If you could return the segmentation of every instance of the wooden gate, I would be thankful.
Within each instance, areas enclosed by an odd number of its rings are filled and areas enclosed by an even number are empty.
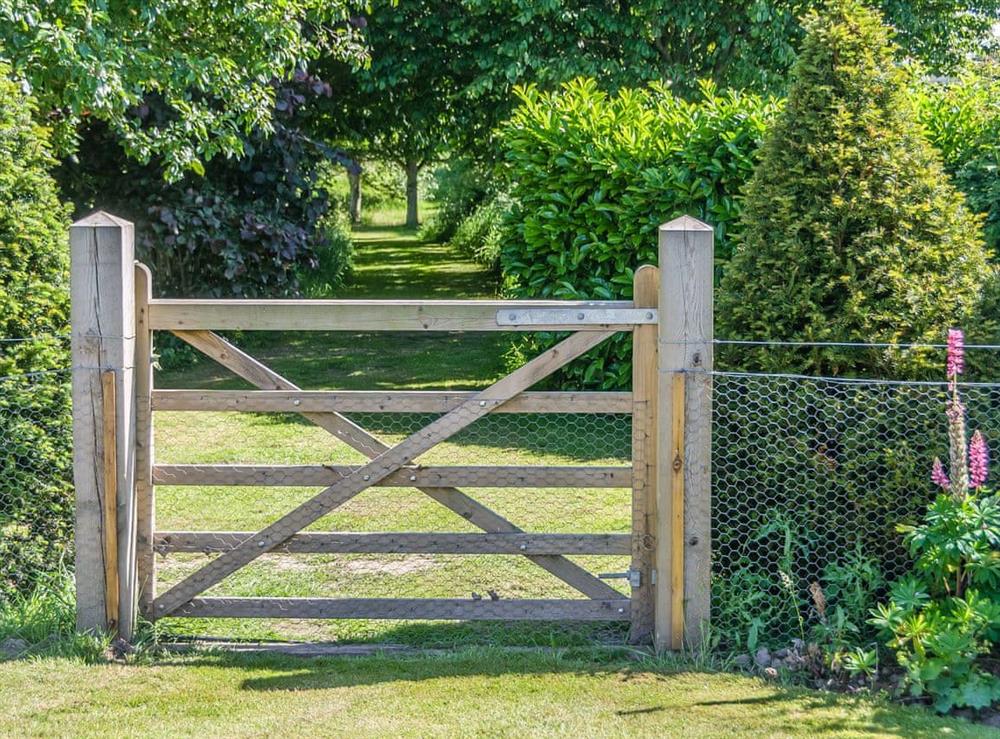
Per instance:
[[[711,336],[711,229],[689,218],[661,226],[660,247],[664,278],[654,266],[636,271],[633,301],[414,301],[153,299],[150,271],[132,263],[131,225],[100,213],[75,225],[72,230],[75,441],[78,600],[80,628],[116,628],[126,639],[132,634],[136,606],[146,618],[183,617],[629,621],[633,643],[655,638],[656,646],[679,648],[684,638],[696,642],[708,618],[708,481]],[[545,331],[569,333],[567,337],[481,391],[305,391],[214,332],[231,330],[393,332]],[[525,557],[579,593],[581,597],[556,599],[211,597],[204,592],[269,552],[298,553],[493,554]],[[413,460],[491,413],[632,414],[632,463],[627,466],[420,466]],[[153,414],[156,410],[296,413],[367,458],[359,465],[224,465],[156,464],[153,451]],[[257,532],[155,530],[155,485],[323,485],[322,490]],[[632,533],[551,533],[526,531],[461,489],[546,486],[631,487]],[[375,484],[416,488],[484,533],[302,531]],[[631,392],[531,392],[532,386],[621,331],[633,335],[633,388]],[[163,390],[153,388],[153,334],[167,330],[258,389],[249,391]],[[440,413],[438,417],[391,446],[350,418],[351,413]],[[155,553],[215,552],[214,559],[168,588],[157,589]],[[631,555],[626,594],[568,558],[574,555]]]

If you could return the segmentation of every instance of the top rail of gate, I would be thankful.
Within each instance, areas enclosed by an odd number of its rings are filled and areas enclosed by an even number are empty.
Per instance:
[[[174,299],[154,299],[149,302],[149,327],[154,330],[297,330],[387,332],[572,331],[631,331],[637,326],[657,323],[658,316],[656,308],[636,307],[632,301],[404,300],[352,300]]]

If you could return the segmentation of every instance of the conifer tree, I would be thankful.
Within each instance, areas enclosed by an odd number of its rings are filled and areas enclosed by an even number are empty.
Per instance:
[[[804,21],[806,34],[792,76],[787,103],[762,147],[761,161],[746,189],[740,242],[724,277],[718,307],[718,332],[727,338],[882,343],[940,342],[949,326],[966,324],[975,315],[983,286],[992,273],[975,218],[945,174],[938,153],[926,142],[906,90],[907,72],[896,63],[896,48],[880,16],[856,0],[829,0],[821,12],[809,14]],[[749,369],[848,374],[863,373],[890,374],[921,372],[930,359],[928,352],[842,347],[786,348],[767,347],[725,354],[724,361]]]

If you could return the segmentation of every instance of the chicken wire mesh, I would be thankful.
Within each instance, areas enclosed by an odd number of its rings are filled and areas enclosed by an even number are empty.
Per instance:
[[[627,538],[631,528],[631,416],[626,413],[497,413],[484,416],[418,456],[404,474],[364,490],[303,530],[307,533],[481,533],[482,529],[415,486],[437,469],[459,477],[453,484],[492,513],[531,533],[619,535],[618,554],[566,555],[569,561],[593,574],[625,572],[630,565]],[[301,416],[281,413],[155,411],[154,420],[157,473],[156,506],[158,592],[162,592],[209,562],[218,552],[177,552],[178,531],[237,532],[236,540],[265,527],[368,459],[365,455]],[[206,596],[348,598],[449,598],[478,600],[579,599],[586,596],[524,556],[505,554],[381,553],[323,554],[276,551],[255,560],[207,591]],[[396,620],[319,621],[309,620],[168,618],[160,622],[173,633],[220,637],[340,639],[432,643],[459,639],[527,643],[600,639],[621,641],[627,630],[619,625],[512,623],[421,624]],[[443,413],[344,413],[345,417],[390,448],[439,419]],[[296,470],[269,472],[267,485],[179,484],[187,465],[197,465],[200,480],[211,465],[294,465]],[[629,595],[626,579],[608,579],[607,584],[623,596]],[[532,470],[551,468],[544,480],[533,477]]]
[[[948,446],[944,383],[913,383],[716,372],[714,376],[712,473],[713,589],[713,630],[725,646],[746,646],[748,640],[774,644],[805,636],[815,623],[832,618],[838,607],[864,632],[864,618],[891,581],[904,573],[910,562],[896,525],[918,520],[935,494],[928,475],[934,455],[947,459]],[[988,439],[1000,438],[1000,385],[969,384],[961,386],[971,429],[981,429]]]
[[[38,582],[63,570],[71,561],[71,547],[74,504],[72,488],[72,441],[69,385],[71,373],[68,368],[11,374],[0,378],[0,606],[8,598],[29,593]]]
[[[934,493],[927,477],[931,458],[948,454],[944,383],[891,382],[718,372],[713,376],[713,630],[722,646],[744,646],[751,631],[761,643],[786,643],[820,621],[820,606],[831,612],[840,605],[863,614],[910,564],[896,524],[918,519]],[[28,590],[33,583],[70,563],[73,513],[70,369],[54,369],[0,376],[0,598]],[[480,554],[277,554],[262,558],[216,586],[209,595],[353,597],[573,598],[581,595],[524,557]],[[621,413],[489,414],[416,459],[423,466],[559,466],[594,470],[627,467],[631,457],[631,416]],[[365,458],[301,416],[286,414],[158,411],[155,415],[157,464],[330,465],[349,467],[364,464]],[[569,630],[549,624],[437,625],[363,621],[316,622],[174,619],[166,623],[173,633],[248,638],[344,638],[389,641],[466,639],[549,641],[624,637],[621,627]],[[573,483],[571,474],[561,487],[462,487],[471,497],[528,532],[627,534],[631,524],[631,492],[621,476],[602,488]],[[321,490],[321,485],[175,485],[163,480],[156,486],[158,531],[257,531]],[[309,527],[307,531],[478,532],[478,528],[413,487],[389,484],[369,489]],[[439,417],[428,413],[350,413],[351,420],[390,446]],[[1000,385],[961,385],[971,429],[981,429],[988,439],[1000,438]],[[189,552],[158,556],[159,591],[178,581],[216,554]],[[591,573],[619,573],[629,568],[628,556],[568,556]],[[625,580],[606,581],[625,595]]]

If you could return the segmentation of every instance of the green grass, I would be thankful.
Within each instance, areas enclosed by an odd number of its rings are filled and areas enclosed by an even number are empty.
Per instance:
[[[680,736],[687,737],[832,736],[973,737],[990,735],[988,729],[863,697],[828,694],[785,688],[738,675],[670,669],[670,665],[629,665],[618,658],[598,660],[589,652],[555,654],[519,653],[496,649],[463,651],[443,656],[385,656],[311,659],[208,654],[164,659],[152,665],[89,665],[62,659],[0,664],[0,734],[15,736],[250,736],[307,735],[330,736]]]
[[[302,387],[313,389],[477,389],[502,376],[509,334],[360,334],[298,332],[235,337],[253,355]],[[471,556],[266,555],[210,590],[212,595],[346,597],[467,597],[492,590],[504,598],[580,597],[560,581],[521,557]],[[323,430],[293,415],[157,412],[156,417],[156,461],[166,463],[361,464],[365,459]],[[629,464],[630,421],[627,416],[533,416],[507,414],[485,418],[417,460],[421,464],[470,465]],[[571,629],[559,624],[420,624],[378,621],[294,621],[169,619],[163,622],[173,633],[248,638],[309,638],[439,645],[460,643],[577,644],[594,639],[623,638],[620,627],[592,626]],[[445,245],[420,243],[410,229],[368,226],[357,230],[356,270],[340,298],[491,298],[492,279],[483,269]],[[319,491],[315,488],[157,487],[157,529],[162,530],[259,530]],[[531,532],[627,532],[630,528],[630,490],[579,489],[539,490],[482,488],[469,491],[474,497]],[[377,488],[368,490],[312,526],[312,530],[369,531],[477,531],[473,526],[414,489]],[[209,360],[185,371],[157,373],[156,386],[210,389],[250,387]],[[434,416],[365,414],[352,419],[391,445],[427,424]],[[178,555],[158,560],[160,592],[208,561],[202,555]],[[623,571],[629,564],[625,557],[579,558],[575,560],[592,571]]]

